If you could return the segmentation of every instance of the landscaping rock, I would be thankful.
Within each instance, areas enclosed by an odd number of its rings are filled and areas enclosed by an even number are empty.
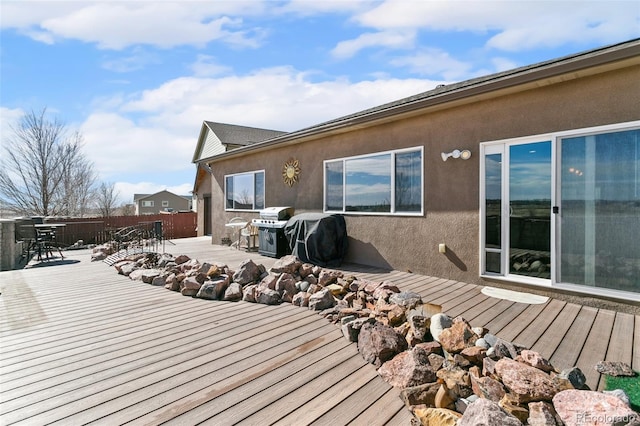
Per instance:
[[[400,291],[389,296],[389,303],[396,304],[401,306],[406,309],[412,309],[422,304],[422,298],[420,294],[412,292],[404,292]]]
[[[445,426],[456,426],[462,415],[452,410],[441,408],[437,408],[420,406],[413,409],[414,416],[420,421],[422,425]]]
[[[458,317],[453,320],[451,326],[443,330],[439,335],[438,341],[441,343],[444,350],[452,354],[461,352],[464,348],[475,346],[475,342],[479,337],[473,331],[467,321]]]
[[[539,369],[545,372],[550,372],[554,370],[553,366],[544,358],[538,353],[534,351],[528,350],[522,350],[520,353],[521,360],[526,364]]]
[[[294,256],[292,255],[286,255],[277,260],[271,268],[271,272],[276,274],[283,273],[295,274],[303,263]]]
[[[224,292],[223,300],[228,301],[240,301],[243,297],[243,289],[242,285],[236,282],[231,282],[228,286]]]
[[[287,273],[283,273],[278,278],[276,282],[275,290],[279,292],[281,296],[281,301],[291,303],[293,297],[298,291],[295,285],[297,281],[293,275]]]
[[[300,291],[293,296],[291,303],[296,306],[304,307],[308,307],[311,294],[305,291]]]
[[[318,284],[324,287],[329,285],[335,283],[338,279],[343,277],[343,273],[339,271],[331,270],[323,270],[318,274]]]
[[[320,291],[311,295],[309,301],[308,309],[319,311],[331,308],[336,304],[336,301],[329,289],[324,289]]]
[[[251,259],[247,259],[241,263],[238,269],[233,276],[233,281],[238,283],[244,285],[255,282],[260,278],[261,272],[259,268]]]
[[[638,420],[638,413],[634,412],[627,404],[615,396],[594,391],[578,390],[564,390],[555,395],[553,399],[553,404],[556,411],[566,426],[601,425],[624,425]]]
[[[601,361],[596,364],[595,368],[599,373],[611,376],[621,376],[634,377],[636,374],[632,369],[630,365],[626,363],[622,362],[605,361]]]
[[[480,398],[469,405],[460,419],[457,424],[457,426],[476,426],[480,425],[485,426],[522,426],[522,422],[515,417],[506,412],[496,403],[486,399]]]
[[[504,385],[510,392],[518,403],[524,403],[534,401],[551,401],[555,394],[559,392],[558,386],[549,375],[538,369],[516,361],[506,358],[502,358],[496,363],[495,368],[496,373],[500,376]]]
[[[574,368],[563,370],[557,377],[568,380],[575,389],[582,389],[582,390],[586,389],[586,378],[583,372],[577,367],[572,367]]]
[[[427,353],[421,350],[412,349],[414,350],[404,351],[395,356],[391,359],[383,363],[378,372],[382,378],[394,387],[403,388],[414,386],[426,383],[435,382],[437,377],[429,362]]]
[[[404,402],[407,407],[421,405],[425,405],[429,407],[435,407],[435,397],[441,385],[435,381],[431,383],[427,383],[415,386],[407,387],[401,390],[400,397]]]
[[[391,359],[396,355],[404,351],[408,346],[403,336],[399,334],[392,328],[383,324],[377,322],[373,324],[365,323],[361,328],[358,338],[358,350],[365,360],[379,368],[385,362]]]
[[[192,296],[190,297],[196,296],[200,289],[201,285],[194,277],[186,277],[180,285],[180,291],[183,296]]]
[[[279,292],[266,288],[267,289],[258,287],[255,295],[255,299],[257,303],[268,305],[277,305],[281,303],[281,298]]]
[[[444,329],[451,327],[452,323],[452,318],[442,313],[433,315],[430,319],[430,332],[433,339],[440,342],[440,335]]]
[[[244,286],[243,289],[243,296],[242,300],[245,301],[249,302],[256,303],[256,294],[258,287],[258,285],[254,284],[252,285]]]
[[[506,393],[505,389],[502,383],[490,377],[476,377],[472,375],[470,377],[472,389],[475,395],[492,401],[498,403],[503,398]]]
[[[556,419],[557,414],[552,404],[545,402],[530,402],[528,405],[529,416],[527,421],[529,426],[555,426],[559,424],[557,417]]]
[[[153,286],[163,286],[163,288],[166,284],[166,279],[167,277],[163,275],[159,275],[155,277],[154,277],[150,284]]]
[[[349,341],[357,343],[360,330],[365,323],[369,323],[371,324],[375,323],[375,319],[367,317],[368,318],[355,318],[349,321],[346,321],[341,324],[341,330],[345,338]]]

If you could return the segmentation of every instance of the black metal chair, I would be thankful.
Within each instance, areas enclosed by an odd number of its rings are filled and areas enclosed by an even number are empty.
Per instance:
[[[36,249],[36,243],[37,237],[35,228],[33,222],[29,219],[20,219],[16,220],[15,237],[16,241],[22,242],[22,251],[21,255],[23,259],[29,260],[33,249],[34,253]]]
[[[53,254],[52,249],[56,248],[59,254],[61,259],[65,259],[56,240],[56,229],[52,227],[35,227],[36,235],[36,243],[38,259],[40,261],[42,261],[42,255],[44,251],[44,253],[46,260],[53,258]]]

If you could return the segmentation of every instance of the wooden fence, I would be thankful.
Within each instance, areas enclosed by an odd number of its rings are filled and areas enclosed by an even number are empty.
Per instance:
[[[56,236],[57,242],[64,246],[69,246],[81,240],[86,244],[101,244],[110,240],[112,232],[124,227],[133,226],[152,226],[158,221],[162,221],[162,236],[166,240],[192,237],[196,237],[197,213],[193,212],[180,212],[177,213],[135,216],[122,216],[87,218],[61,219],[56,218],[46,219],[44,223],[65,223],[64,227],[58,228]]]

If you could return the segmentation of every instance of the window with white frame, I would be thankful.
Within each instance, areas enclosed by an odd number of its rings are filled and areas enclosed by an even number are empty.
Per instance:
[[[257,210],[264,209],[265,178],[264,171],[254,171],[230,175],[225,175],[225,210]]]
[[[154,201],[152,200],[146,200],[142,201],[142,207],[154,207]]]
[[[381,152],[365,155],[324,161],[324,212],[378,214],[400,214],[419,215],[423,213],[423,147]]]
[[[162,201],[162,207],[168,207],[169,205],[169,201]]]

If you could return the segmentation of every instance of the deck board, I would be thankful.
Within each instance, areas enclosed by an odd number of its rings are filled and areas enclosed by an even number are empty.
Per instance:
[[[372,405],[371,404],[381,398],[388,392],[391,387],[381,386],[379,382],[375,380],[369,380],[366,384],[350,394],[339,403],[316,419],[311,424],[317,426],[332,426],[338,424],[344,424],[352,421]]]
[[[582,306],[572,303],[567,303],[562,310],[551,323],[545,332],[541,333],[537,336],[533,335],[531,341],[535,340],[535,342],[527,346],[538,352],[545,358],[550,359],[556,350],[565,338],[567,331],[571,328],[579,313]]]
[[[549,359],[552,365],[560,369],[570,368],[576,365],[577,360],[580,354],[580,350],[575,349],[581,347],[584,343],[590,331],[598,311],[596,308],[582,306],[576,318],[560,343]]]
[[[594,368],[597,362],[604,360],[610,343],[612,329],[615,317],[615,311],[599,310],[589,333],[581,347],[580,355],[575,365],[582,370],[587,380],[588,386],[592,389],[597,389],[600,378],[600,375]],[[611,342],[612,345],[616,345],[621,342]]]
[[[616,312],[615,318],[610,340],[618,343],[614,347],[611,343],[607,349],[607,354],[604,360],[611,361],[620,361],[630,365],[632,364],[633,352],[634,315],[620,312]],[[598,390],[603,390],[606,384],[604,379],[601,377],[598,386]]]
[[[225,302],[196,299],[127,279],[102,262],[90,262],[87,250],[67,254],[64,262],[0,273],[0,387],[0,424],[139,424],[193,424],[201,421],[210,424],[348,424],[357,425],[410,424],[411,416],[398,395],[357,352],[357,347],[344,339],[338,327],[310,311],[289,305],[270,306],[241,302]],[[529,345],[549,358],[556,368],[581,367],[591,388],[604,386],[592,365],[601,360],[622,360],[640,368],[640,317],[553,300],[539,306],[488,297],[480,292],[481,286],[402,271],[390,271],[362,265],[345,264],[339,271],[378,282],[389,281],[401,289],[419,293],[425,302],[440,304],[446,314],[463,317],[476,326],[484,326],[502,338]],[[269,269],[277,259],[211,244],[209,239],[198,238],[166,242],[166,252],[189,255],[202,261],[226,263],[233,268],[249,257]]]

